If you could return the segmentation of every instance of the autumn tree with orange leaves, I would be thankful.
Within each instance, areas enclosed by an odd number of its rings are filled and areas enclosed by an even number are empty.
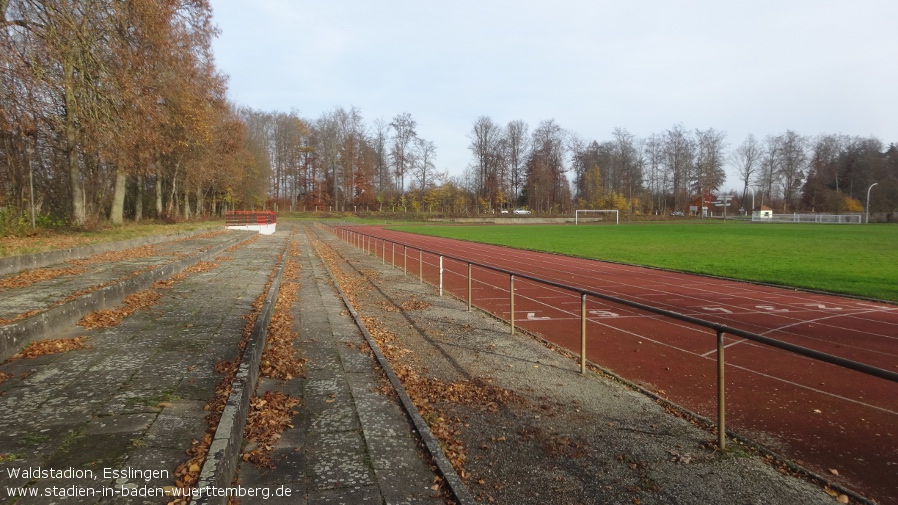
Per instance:
[[[238,197],[264,200],[264,183],[260,195],[246,194],[244,188],[259,188],[260,184],[247,184],[246,173],[253,159],[247,144],[246,129],[226,99],[225,78],[215,69],[210,42],[217,33],[207,0],[0,0],[0,208],[12,209],[14,216],[26,210],[28,182],[33,181],[38,212],[65,218],[78,227],[106,218],[118,224],[127,216],[138,220],[151,213],[155,218],[189,218],[239,204]]]

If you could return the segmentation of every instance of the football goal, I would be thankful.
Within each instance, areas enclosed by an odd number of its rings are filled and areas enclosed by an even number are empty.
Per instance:
[[[619,210],[604,210],[585,209],[581,210],[575,210],[575,224],[580,224],[581,221],[586,222],[604,221],[604,216],[598,218],[594,218],[590,219],[587,215],[591,213],[598,214],[605,214],[614,213],[615,224],[619,224]],[[580,216],[582,212],[583,216]]]

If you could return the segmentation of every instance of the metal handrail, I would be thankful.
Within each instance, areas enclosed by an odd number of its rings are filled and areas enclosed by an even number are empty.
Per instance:
[[[341,228],[348,233],[356,234],[361,242],[357,244],[346,238],[341,238],[368,252],[368,239],[380,240],[403,246],[403,256],[407,259],[407,248],[419,249],[419,257],[425,253],[467,264],[469,280],[468,297],[468,306],[470,311],[470,278],[472,265],[510,276],[510,291],[512,312],[511,319],[512,332],[514,332],[514,278],[523,279],[576,293],[581,297],[582,317],[585,319],[585,297],[592,297],[714,330],[717,336],[718,367],[718,442],[721,448],[725,447],[724,405],[723,392],[723,334],[729,334],[823,362],[893,382],[898,383],[898,373],[894,372],[826,353],[726,325],[598,292],[509,270],[406,244],[346,228]],[[581,372],[585,372],[585,321],[582,324],[581,336],[583,343],[581,354]],[[423,267],[419,266],[419,274],[423,282]]]

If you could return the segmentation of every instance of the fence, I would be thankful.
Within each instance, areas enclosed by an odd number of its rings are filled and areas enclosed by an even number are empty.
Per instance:
[[[664,319],[710,330],[716,338],[716,382],[718,445],[722,450],[726,445],[725,346],[724,335],[731,335],[774,348],[894,383],[898,383],[898,373],[775,339],[741,329],[594,291],[540,278],[381,238],[348,228],[328,227],[329,231],[341,239],[397,268],[401,268],[405,274],[417,275],[419,282],[432,281],[442,297],[445,289],[466,302],[469,312],[475,304],[472,294],[476,282],[481,293],[481,308],[508,321],[512,335],[519,323],[535,323],[538,319],[529,318],[517,322],[514,314],[522,312],[520,305],[516,311],[515,303],[523,301],[530,307],[535,306],[532,298],[516,294],[522,291],[552,291],[555,298],[561,298],[562,292],[569,295],[562,304],[572,305],[574,297],[579,303],[579,362],[581,374],[587,370],[587,320],[612,313],[607,306],[597,305],[597,302],[606,302],[638,312],[659,316]],[[507,303],[496,309],[495,300],[506,296]],[[567,348],[575,347],[571,341]],[[555,331],[562,331],[554,324]]]
[[[844,214],[812,214],[804,213],[782,214],[774,214],[760,215],[756,213],[752,215],[752,222],[802,223],[841,224],[861,224],[863,221],[863,214],[858,213]]]

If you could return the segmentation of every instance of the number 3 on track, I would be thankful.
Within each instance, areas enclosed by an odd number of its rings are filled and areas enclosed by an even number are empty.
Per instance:
[[[589,310],[588,313],[595,316],[602,317],[619,317],[619,314],[614,312],[603,310]]]

